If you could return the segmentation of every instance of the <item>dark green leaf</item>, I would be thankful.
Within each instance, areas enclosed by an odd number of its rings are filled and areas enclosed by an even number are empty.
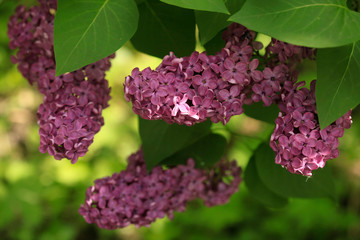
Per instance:
[[[278,116],[280,110],[276,104],[272,104],[272,105],[268,107],[264,106],[262,102],[257,102],[259,103],[254,103],[251,105],[243,105],[244,111],[244,113],[248,116],[258,120],[264,121],[268,123],[273,124],[275,123],[275,120]]]
[[[203,0],[199,1],[189,0],[161,0],[162,2],[180,7],[185,8],[197,10],[214,12],[218,12],[222,13],[229,14],[229,12],[224,3],[223,0]]]
[[[222,32],[217,32],[219,33],[204,45],[204,46],[206,50],[207,54],[214,55],[216,53],[221,51],[221,49],[225,47],[225,42],[222,38]]]
[[[272,191],[263,183],[258,174],[256,167],[256,162],[254,157],[252,157],[249,162],[244,173],[244,181],[249,191],[253,197],[265,205],[269,207],[278,208],[284,207],[288,202],[287,198],[282,197]]]
[[[355,108],[360,102],[360,40],[352,44],[336,48],[323,49],[319,49],[317,53],[317,73],[318,77],[316,85],[316,97],[317,111],[319,116],[319,120],[321,128],[324,128],[343,115],[350,109]]]
[[[156,0],[144,0],[138,7],[140,15],[139,20],[139,26],[137,31],[131,40],[131,41],[136,49],[145,53],[162,58],[166,55],[168,55],[170,51],[174,52],[176,56],[180,57],[185,56],[189,56],[195,48],[195,21],[194,12],[191,10],[175,7]]]
[[[166,158],[172,155],[180,150],[185,148],[189,146],[210,133],[210,129],[211,123],[210,121],[203,122],[190,127],[185,125],[172,124],[172,125],[160,120],[145,120],[139,117],[139,131],[142,142],[142,147],[146,164],[148,169],[151,169],[155,166],[161,162]]]
[[[54,47],[56,62],[56,73],[57,75],[76,70],[86,65],[101,59],[113,53],[129,40],[135,32],[138,24],[138,13],[136,5],[133,0],[124,0],[120,1],[116,0],[69,0],[67,1],[58,1],[58,8],[54,23]]]
[[[199,11],[195,11],[196,21],[197,25],[199,29],[200,42],[204,45],[209,41],[216,36],[217,33],[227,27],[231,23],[228,20],[229,16],[226,14],[214,12]],[[242,6],[245,0],[229,0],[225,2],[225,3],[230,12],[233,13],[239,10]]]
[[[224,154],[225,148],[227,143],[225,138],[223,136],[216,134],[208,134],[200,139],[189,146],[184,148],[167,158],[161,162],[162,164],[171,165],[186,164],[187,159],[191,158],[195,159],[196,167],[200,168],[209,167],[213,166],[215,163],[219,161]]]
[[[263,143],[255,152],[256,165],[260,179],[270,190],[285,198],[290,197],[306,198],[329,197],[336,200],[335,187],[331,171],[329,167],[326,167],[322,169],[315,170],[312,177],[308,178],[301,175],[292,174],[285,169],[275,163],[275,152],[270,148],[268,143]]]
[[[270,1],[264,0],[247,0],[241,10],[232,16],[229,20],[240,23],[253,30],[269,35],[278,39],[284,41],[294,44],[310,47],[322,48],[339,46],[351,43],[360,39],[360,14],[356,12],[349,10],[346,5],[346,1],[342,0],[274,0]]]
[[[227,27],[230,23],[231,22],[227,22],[228,16],[229,15],[224,14],[211,12],[195,11],[196,22],[199,30],[199,36],[201,44],[205,44],[209,41],[216,36],[217,33]]]

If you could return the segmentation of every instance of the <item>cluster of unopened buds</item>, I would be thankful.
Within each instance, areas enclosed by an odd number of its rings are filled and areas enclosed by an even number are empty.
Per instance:
[[[57,0],[39,0],[40,5],[28,9],[24,6],[19,6],[14,15],[9,19],[8,28],[9,44],[11,49],[18,49],[17,55],[12,57],[12,62],[18,64],[18,69],[30,84],[36,84],[39,90],[44,96],[44,102],[38,107],[38,120],[40,139],[40,152],[45,153],[47,152],[56,159],[68,158],[73,163],[87,152],[90,145],[93,141],[94,136],[105,122],[102,116],[102,110],[107,107],[110,96],[110,89],[104,73],[110,68],[110,56],[76,71],[55,77],[55,60],[53,46],[53,25],[57,4]]]
[[[169,123],[192,125],[209,119],[216,123],[220,121],[225,125],[232,116],[242,114],[244,104],[249,105],[255,102],[262,102],[266,107],[276,103],[281,109],[270,144],[276,154],[276,163],[281,165],[293,173],[311,176],[313,170],[324,167],[326,160],[339,156],[338,145],[338,138],[342,136],[345,128],[349,128],[351,124],[350,111],[325,129],[320,130],[316,109],[315,94],[315,80],[311,85],[311,90],[305,88],[297,89],[305,83],[297,83],[296,64],[306,58],[315,59],[316,50],[297,46],[273,39],[266,48],[264,56],[260,56],[259,51],[262,47],[261,43],[255,41],[255,33],[238,24],[233,24],[223,33],[223,37],[226,42],[225,47],[218,53],[213,56],[208,56],[205,52],[201,53],[195,52],[189,57],[178,58],[172,53],[164,58],[161,64],[154,70],[147,68],[141,71],[136,67],[125,80],[124,89],[126,100],[132,102],[134,112],[143,118],[153,120],[162,119]],[[260,67],[259,58],[264,64]]]
[[[195,163],[193,159],[188,159],[186,165],[179,165],[165,170],[160,166],[155,167],[148,174],[144,161],[142,151],[140,150],[128,158],[128,165],[126,170],[114,174],[110,177],[106,177],[95,181],[95,185],[87,188],[85,204],[80,207],[79,211],[88,223],[96,223],[100,228],[111,229],[121,228],[131,224],[138,226],[148,226],[157,219],[167,216],[172,219],[174,211],[180,212],[185,211],[187,202],[199,198],[203,200],[205,205],[209,207],[227,203],[231,195],[236,192],[241,181],[241,168],[237,166],[236,161],[231,162],[222,160],[209,170],[199,169],[195,168]]]

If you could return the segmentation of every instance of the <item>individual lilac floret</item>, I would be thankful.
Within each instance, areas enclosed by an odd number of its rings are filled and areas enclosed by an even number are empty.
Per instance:
[[[344,130],[351,127],[351,110],[343,116],[324,129],[320,130],[316,108],[315,95],[315,79],[311,84],[310,89],[304,87],[299,89],[297,88],[303,84],[301,83],[294,85],[293,91],[289,91],[287,95],[282,96],[284,103],[279,107],[283,110],[279,113],[279,117],[275,120],[276,126],[271,138],[270,145],[276,154],[275,162],[281,165],[292,173],[301,174],[305,176],[311,176],[313,170],[324,167],[327,160],[337,158],[339,154],[338,146],[339,144],[338,138],[343,136]]]
[[[10,48],[14,49],[18,48],[17,56],[12,58],[13,62],[18,64],[18,68],[30,84],[36,84],[39,90],[44,96],[44,103],[39,106],[38,113],[38,120],[40,139],[39,151],[43,153],[47,152],[57,159],[68,158],[74,163],[87,152],[89,146],[93,141],[94,136],[105,122],[101,116],[102,110],[107,107],[110,99],[110,89],[104,73],[111,67],[110,59],[113,55],[75,71],[55,77],[55,62],[53,46],[53,24],[57,1],[53,0],[49,1],[39,0],[41,6],[35,6],[28,9],[23,6],[19,6],[14,14],[10,19],[8,25],[8,33],[10,40]]]
[[[258,59],[251,60],[255,33],[238,24],[232,24],[224,34],[224,38],[227,42],[225,48],[214,56],[210,56],[205,53],[194,52],[188,57],[178,58],[172,53],[164,57],[162,63],[154,70],[147,68],[142,71],[136,68],[132,71],[131,75],[126,77],[124,86],[125,98],[133,103],[133,111],[143,118],[152,120],[161,119],[171,124],[173,123],[191,125],[204,121],[209,117],[211,121],[226,124],[232,116],[243,113],[243,103],[252,83],[261,81],[263,77],[262,71],[257,70],[259,63]]]
[[[138,227],[143,226],[148,226],[157,219],[165,217],[173,218],[174,211],[180,212],[185,211],[187,202],[199,198],[203,199],[207,206],[212,206],[226,203],[231,195],[237,191],[240,181],[241,168],[237,166],[235,161],[229,162],[222,160],[211,170],[196,169],[194,166],[194,160],[188,159],[187,164],[169,168],[165,170],[160,166],[153,168],[150,173],[147,173],[142,152],[141,150],[128,158],[128,165],[126,170],[114,174],[110,177],[106,177],[95,181],[95,185],[87,188],[85,204],[81,205],[79,212],[89,224],[96,223],[100,228],[111,229],[122,228],[132,224]]]

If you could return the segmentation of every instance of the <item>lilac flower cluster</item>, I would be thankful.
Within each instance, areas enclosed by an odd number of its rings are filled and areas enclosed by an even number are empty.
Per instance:
[[[68,158],[74,163],[87,152],[89,146],[93,141],[94,136],[104,123],[102,116],[102,110],[107,107],[110,96],[110,89],[104,73],[110,68],[110,59],[113,55],[75,71],[55,77],[55,60],[53,46],[53,22],[57,4],[56,0],[47,1],[39,0],[40,5],[28,9],[24,6],[19,6],[9,21],[8,26],[9,45],[11,49],[18,49],[17,55],[12,57],[12,62],[18,64],[18,69],[30,84],[36,84],[39,90],[44,96],[44,102],[40,105],[37,113],[40,138],[40,145],[39,150],[43,153],[47,152],[57,159]]]
[[[312,170],[324,167],[327,160],[337,158],[339,154],[338,146],[339,144],[338,138],[343,136],[345,128],[350,128],[352,122],[351,120],[350,111],[327,127],[320,130],[316,108],[315,93],[315,87],[316,81],[311,82],[311,89],[305,87],[298,89],[304,82],[297,83],[293,88],[293,90],[286,95],[282,95],[283,104],[279,105],[281,111],[278,117],[275,121],[276,125],[275,129],[271,137],[270,145],[276,154],[275,162],[281,165],[292,173],[301,174],[305,176],[312,176]]]
[[[108,106],[108,102],[110,98],[110,89],[107,82],[104,78],[104,73],[110,66],[110,60],[107,58],[87,66],[80,70],[60,76],[62,79],[61,87],[51,94],[45,95],[44,102],[40,105],[37,113],[40,139],[40,145],[39,150],[43,153],[47,152],[55,158],[59,160],[63,158],[70,159],[72,163],[75,163],[79,157],[84,156],[93,141],[94,136],[100,129],[104,122],[102,115],[102,110]]]
[[[293,72],[289,68],[288,58],[303,57],[309,56],[313,51],[275,40],[269,45],[265,58],[269,58],[263,71],[258,70],[259,65],[258,52],[262,47],[261,43],[254,41],[255,33],[238,24],[231,24],[223,34],[226,44],[222,51],[213,56],[209,56],[205,53],[193,52],[190,57],[177,58],[173,53],[165,57],[160,65],[154,70],[147,68],[141,71],[136,67],[125,80],[124,89],[126,101],[132,101],[134,112],[145,119],[162,119],[169,123],[192,125],[195,123],[204,121],[208,118],[215,123],[220,122],[226,124],[232,116],[243,113],[243,104],[249,104],[262,101],[266,107],[279,101],[284,88],[291,87],[296,80]],[[257,52],[258,58],[252,56]],[[274,59],[281,59],[275,62]]]
[[[247,90],[252,82],[262,81],[263,75],[257,68],[259,64],[258,59],[250,60],[253,52],[254,33],[242,26],[233,24],[224,34],[224,38],[228,40],[226,47],[219,53],[213,56],[209,56],[205,53],[194,52],[188,57],[178,58],[172,53],[164,58],[161,64],[154,70],[147,68],[142,71],[135,67],[130,76],[126,77],[124,88],[126,101],[132,101],[134,112],[145,119],[162,119],[169,123],[174,123],[190,125],[204,121],[209,118],[214,122],[228,123],[231,116],[241,114],[243,110],[242,106],[246,96]]]
[[[146,167],[144,161],[142,151],[140,150],[128,158],[128,165],[126,170],[95,181],[95,185],[88,188],[86,194],[86,199],[85,204],[81,205],[79,212],[88,223],[95,223],[101,228],[110,229],[121,228],[133,223],[136,227],[147,226],[158,218],[162,218],[166,216],[172,219],[174,211],[185,211],[187,202],[198,198],[202,198],[207,206],[212,206],[228,202],[230,196],[237,191],[241,180],[240,176],[241,172],[241,168],[237,166],[236,162],[227,162],[222,160],[212,169],[208,171],[194,168],[194,160],[188,158],[187,165],[180,165],[165,170],[160,166],[153,168],[151,172],[147,173]]]

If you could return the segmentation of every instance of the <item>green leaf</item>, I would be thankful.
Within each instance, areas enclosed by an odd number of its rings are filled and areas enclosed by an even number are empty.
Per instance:
[[[174,165],[185,164],[189,158],[193,158],[196,164],[196,167],[200,168],[211,167],[223,157],[227,143],[225,138],[223,136],[216,134],[208,134],[200,139],[189,146],[182,149],[169,157],[165,159],[160,163],[168,165]]]
[[[305,176],[290,173],[286,169],[275,163],[275,152],[270,148],[268,143],[262,143],[255,152],[256,167],[260,178],[265,185],[272,191],[283,197],[311,198],[326,197],[336,199],[335,186],[330,168],[326,167],[322,169],[315,170],[311,178],[303,177]]]
[[[228,15],[223,14],[219,13],[207,12],[199,11],[195,11],[196,22],[199,30],[199,36],[201,44],[205,44],[215,37],[217,33],[225,28],[230,24],[227,20],[228,19]]]
[[[264,0],[247,0],[241,10],[229,18],[229,20],[242,24],[250,29],[269,35],[283,41],[298,45],[318,48],[335,47],[351,43],[360,39],[360,14],[347,8],[345,0],[274,0],[270,1]]]
[[[318,77],[316,85],[316,97],[317,111],[319,116],[319,120],[321,128],[324,128],[345,114],[348,110],[356,107],[360,102],[360,51],[360,40],[352,44],[336,48],[319,49],[317,53],[317,73]]]
[[[56,63],[56,75],[76,70],[86,65],[101,59],[113,53],[129,40],[136,30],[138,22],[138,13],[136,5],[133,0],[68,0],[58,1],[58,8],[54,22],[54,47]]]
[[[284,207],[288,202],[288,199],[280,196],[272,191],[263,183],[258,174],[258,172],[256,168],[256,162],[254,157],[252,157],[249,162],[244,173],[244,181],[248,189],[252,196],[260,202],[269,207],[278,208]]]
[[[275,122],[275,120],[278,116],[280,110],[276,104],[272,104],[272,105],[268,107],[264,106],[262,102],[257,102],[259,103],[254,103],[251,105],[243,105],[244,113],[248,116],[255,119],[263,121],[272,124],[276,123]]]
[[[204,46],[206,50],[207,54],[212,55],[216,54],[216,53],[221,51],[221,49],[225,47],[225,42],[222,38],[222,32],[218,32],[216,36],[214,37],[204,45]]]
[[[228,20],[229,16],[226,14],[214,12],[200,11],[195,11],[196,21],[199,31],[200,42],[204,45],[209,41],[216,36],[217,33],[227,27],[231,23]],[[233,13],[237,11],[241,8],[245,1],[246,0],[227,0],[225,3],[230,12]]]
[[[174,52],[176,56],[180,57],[185,56],[189,56],[195,48],[195,21],[194,12],[191,10],[175,7],[156,0],[146,0],[137,6],[140,14],[139,21],[139,26],[131,41],[135,48],[140,51],[157,57],[162,58],[166,55],[168,55],[170,51]]]
[[[161,120],[145,120],[139,117],[139,131],[142,142],[142,147],[145,161],[148,169],[150,170],[161,162],[166,158],[183,149],[189,146],[210,133],[211,122],[209,121],[203,122],[190,127],[185,125],[171,124],[171,125]]]
[[[161,0],[162,2],[173,5],[183,8],[186,8],[196,10],[207,11],[214,12],[218,12],[222,13],[229,14],[229,12],[224,3],[223,0],[200,0],[202,1],[194,0]]]

